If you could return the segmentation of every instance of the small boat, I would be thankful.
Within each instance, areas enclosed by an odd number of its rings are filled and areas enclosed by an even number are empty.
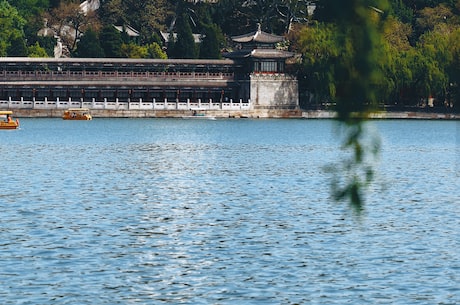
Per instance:
[[[70,108],[66,110],[65,110],[62,118],[65,120],[92,120],[92,117],[88,108]]]
[[[11,111],[0,111],[0,118],[4,118],[0,120],[0,129],[15,129],[19,128],[19,120],[17,119],[13,120],[12,116],[13,112]]]
[[[188,116],[182,116],[183,119],[203,119],[212,120],[216,120],[216,117],[214,116],[207,115],[206,110],[207,112],[207,109],[197,108],[193,108],[189,110],[193,111],[192,112],[192,114]]]

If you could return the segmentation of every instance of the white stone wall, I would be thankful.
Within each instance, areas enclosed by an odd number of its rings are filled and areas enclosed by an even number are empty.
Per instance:
[[[298,108],[299,104],[298,83],[295,77],[283,74],[254,74],[251,75],[250,86],[250,100],[254,108]]]

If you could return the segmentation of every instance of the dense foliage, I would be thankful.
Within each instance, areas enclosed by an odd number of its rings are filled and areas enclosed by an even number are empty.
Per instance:
[[[374,37],[372,55],[378,68],[367,78],[360,74],[363,80],[373,81],[373,97],[368,99],[368,102],[379,102],[396,107],[419,106],[436,106],[443,107],[447,110],[459,107],[459,66],[460,0],[440,1],[419,1],[391,0],[391,6],[385,9],[379,8],[376,1],[366,1],[373,5],[362,5],[368,8],[367,14],[378,20],[377,30],[383,35]],[[337,69],[337,64],[357,51],[344,41],[341,31],[344,27],[349,29],[353,28],[352,21],[357,17],[347,17],[344,23],[338,22],[333,9],[326,9],[330,0],[322,0],[316,10],[315,19],[307,25],[296,28],[290,35],[294,49],[302,55],[301,76],[304,107],[313,107],[326,101],[335,102],[338,98],[347,96],[348,92],[343,90],[344,73]],[[343,14],[344,6],[337,4]],[[365,92],[357,88],[353,91]],[[354,28],[353,33],[360,33]],[[366,25],[367,30],[372,28]]]
[[[358,51],[359,46],[351,45],[351,34],[363,35],[359,30],[364,29],[379,31],[383,36],[368,41],[361,48],[373,48],[369,55],[375,57],[378,67],[358,84],[372,87],[372,98],[368,97],[369,102],[383,103],[395,106],[423,106],[431,104],[448,108],[458,107],[459,92],[460,24],[460,0],[389,0],[389,7],[379,6],[379,1],[285,0],[220,0],[216,3],[179,0],[101,0],[99,9],[94,13],[81,11],[79,0],[0,0],[0,56],[54,56],[54,46],[58,37],[63,46],[64,56],[162,58],[220,58],[222,49],[232,47],[228,44],[230,36],[252,31],[260,24],[263,30],[288,37],[291,49],[301,55],[302,62],[297,67],[300,82],[302,107],[314,107],[335,104],[338,98],[344,98],[351,92],[363,92],[362,88],[348,88],[345,79],[352,76],[345,62]],[[353,25],[357,15],[349,8],[361,4],[369,18],[363,23]],[[116,30],[113,25],[135,28],[140,36],[130,37],[126,33]],[[164,41],[159,32],[178,34]],[[200,44],[195,43],[192,33],[202,35]],[[307,13],[313,3],[317,7],[312,16]],[[378,22],[375,28],[365,22]],[[348,27],[348,34],[340,31]]]

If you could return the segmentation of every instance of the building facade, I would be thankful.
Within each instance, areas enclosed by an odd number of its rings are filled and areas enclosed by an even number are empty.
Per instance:
[[[293,110],[298,109],[297,79],[285,73],[285,61],[293,53],[277,50],[274,45],[283,38],[259,31],[232,38],[241,45],[238,50],[224,55],[228,58],[222,60],[158,59],[58,58],[0,58],[0,109],[63,109],[71,107],[86,107],[91,109],[126,110],[177,110],[186,111],[193,107],[201,107],[217,111],[245,111],[282,109]]]
[[[260,27],[254,32],[239,36],[232,37],[233,41],[239,46],[238,50],[225,54],[226,57],[235,60],[242,68],[242,74],[239,80],[242,85],[249,93],[249,97],[254,108],[263,109],[296,109],[299,107],[298,84],[297,79],[292,75],[286,74],[286,60],[294,56],[294,53],[277,49],[275,45],[284,42],[284,37],[270,34],[261,31]]]

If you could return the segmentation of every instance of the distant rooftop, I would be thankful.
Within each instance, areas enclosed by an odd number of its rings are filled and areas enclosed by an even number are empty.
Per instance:
[[[114,24],[114,28],[121,32],[125,31],[128,35],[128,36],[133,37],[138,37],[140,32],[128,25],[124,26],[115,26]]]
[[[100,1],[98,0],[87,0],[83,2],[80,5],[81,10],[86,14],[90,11],[95,11],[99,9],[100,5]]]
[[[160,34],[164,42],[167,43],[169,42],[170,33],[168,32],[160,32]],[[195,44],[196,43],[200,43],[202,35],[200,34],[192,34],[194,39]],[[177,38],[177,33],[173,33],[173,36],[176,41]]]

